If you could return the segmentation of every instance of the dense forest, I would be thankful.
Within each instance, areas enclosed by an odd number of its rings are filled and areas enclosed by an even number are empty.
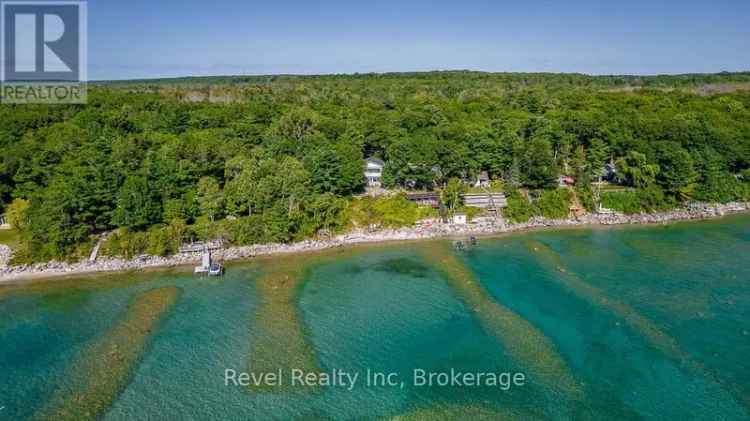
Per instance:
[[[0,210],[21,232],[16,262],[78,257],[88,251],[97,234],[112,231],[105,250],[112,255],[169,254],[188,238],[222,238],[234,244],[293,240],[345,230],[353,223],[409,224],[429,213],[399,196],[378,199],[358,197],[364,188],[363,157],[376,156],[385,160],[384,181],[387,186],[456,191],[460,183],[485,170],[510,196],[507,217],[520,221],[537,213],[557,215],[554,204],[571,198],[557,189],[559,174],[572,175],[576,181],[574,193],[586,207],[592,208],[591,181],[599,178],[606,163],[616,164],[619,192],[602,195],[604,205],[626,212],[667,209],[692,200],[718,202],[750,199],[750,92],[750,73],[645,77],[560,74],[495,74],[472,72],[423,73],[370,75],[231,77],[97,83],[90,86],[87,105],[0,105]]]

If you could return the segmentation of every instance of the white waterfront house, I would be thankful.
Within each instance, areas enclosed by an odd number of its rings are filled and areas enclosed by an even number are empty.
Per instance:
[[[364,175],[367,187],[381,187],[382,183],[382,174],[384,165],[384,161],[374,157],[370,157],[365,159],[364,170]]]

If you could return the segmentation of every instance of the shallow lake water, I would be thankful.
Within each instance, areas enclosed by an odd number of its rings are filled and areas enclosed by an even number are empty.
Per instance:
[[[713,221],[642,227],[595,228],[532,232],[479,240],[478,246],[456,253],[448,241],[370,246],[302,256],[285,256],[229,265],[224,278],[197,278],[183,269],[61,279],[0,287],[0,419],[206,420],[265,419],[415,419],[750,420],[750,216],[735,216]],[[524,374],[521,384],[440,384],[421,384],[416,373],[465,373]],[[357,375],[357,380],[328,385],[292,384],[293,371]],[[281,372],[281,384],[239,385],[227,380],[227,370],[255,375]]]

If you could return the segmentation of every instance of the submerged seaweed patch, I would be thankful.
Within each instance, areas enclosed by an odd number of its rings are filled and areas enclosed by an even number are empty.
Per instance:
[[[180,289],[176,287],[165,287],[147,291],[136,296],[131,303],[125,316],[108,332],[85,349],[80,356],[71,366],[67,384],[57,390],[46,407],[38,414],[37,419],[66,420],[94,420],[101,416],[120,394],[127,384],[142,354],[149,339],[166,313],[170,310],[179,297]]]
[[[349,264],[351,265],[347,265],[344,269],[344,272],[350,275],[357,275],[362,273],[366,270],[364,266],[357,264]]]
[[[429,267],[411,258],[400,257],[398,258],[392,258],[378,263],[375,267],[376,270],[386,272],[417,278],[427,278],[429,273]]]

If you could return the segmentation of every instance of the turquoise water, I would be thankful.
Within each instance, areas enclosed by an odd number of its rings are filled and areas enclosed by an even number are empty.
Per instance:
[[[146,291],[172,285],[182,290],[176,303],[160,316],[157,327],[144,333],[146,341],[106,409],[84,418],[112,420],[357,419],[386,419],[402,415],[416,419],[461,419],[462,414],[476,418],[619,420],[750,420],[750,216],[738,216],[715,221],[661,226],[535,232],[481,240],[478,247],[456,255],[461,266],[478,280],[484,297],[518,315],[549,340],[555,353],[580,387],[580,393],[552,400],[546,391],[560,386],[534,376],[530,362],[508,350],[525,340],[488,330],[488,315],[466,296],[472,296],[430,260],[419,243],[363,248],[346,253],[300,258],[288,257],[231,265],[223,279],[196,278],[183,271],[164,271],[63,280],[0,288],[0,419],[37,419],[56,393],[74,398],[79,392],[69,378],[106,376],[110,373],[79,373],[80,362],[101,357],[86,351],[125,318],[130,304]],[[281,388],[260,390],[225,384],[225,369],[253,372],[253,344],[263,342],[258,310],[264,306],[274,314],[293,311],[297,322],[282,325],[303,344],[301,358],[326,372],[336,369],[361,375],[355,387]],[[525,384],[505,390],[497,386],[416,386],[411,379],[414,369],[436,372],[519,372],[528,374]],[[305,268],[289,302],[265,296],[257,281],[281,263]],[[367,385],[363,379],[367,371],[394,374],[395,385]],[[271,350],[263,367],[273,366],[275,353]],[[288,360],[278,360],[279,367],[288,375]]]

